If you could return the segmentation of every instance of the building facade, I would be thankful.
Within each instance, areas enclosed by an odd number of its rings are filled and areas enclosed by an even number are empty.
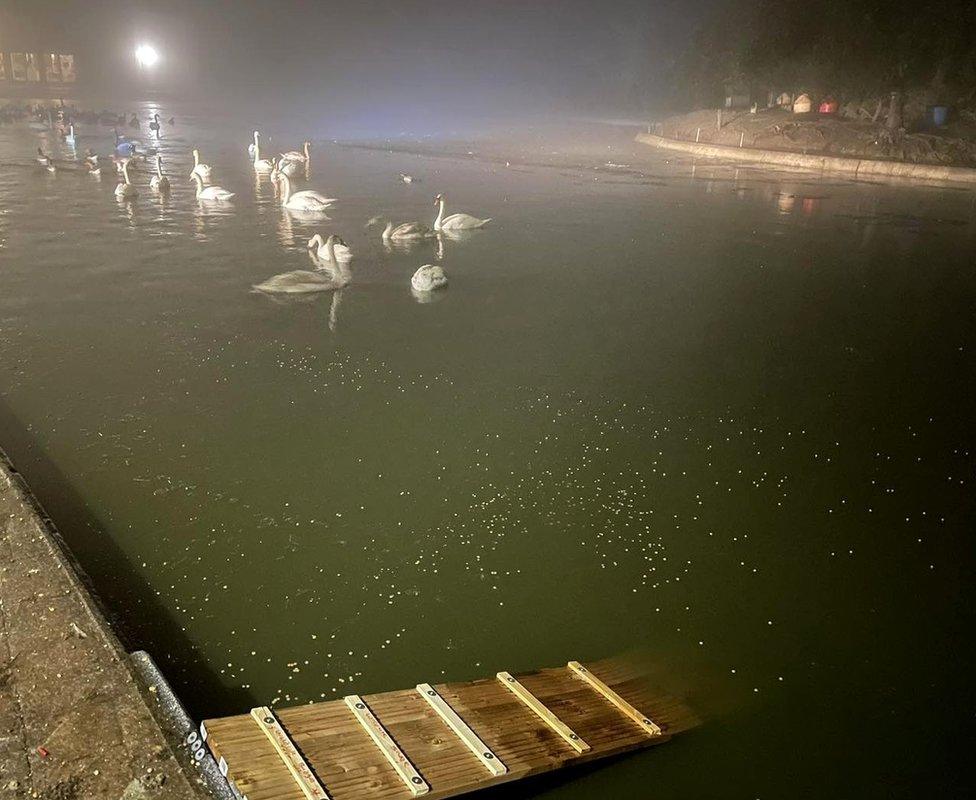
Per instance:
[[[78,81],[78,67],[74,48],[70,45],[70,38],[62,29],[42,25],[19,3],[12,3],[6,9],[0,10],[0,95],[68,95]]]

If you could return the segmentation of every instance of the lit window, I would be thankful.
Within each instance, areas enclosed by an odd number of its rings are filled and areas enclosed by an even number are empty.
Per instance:
[[[60,58],[58,54],[51,53],[45,55],[45,80],[48,82],[60,82],[62,78]]]
[[[60,54],[60,65],[62,80],[67,83],[75,82],[76,76],[74,60],[74,56],[71,54]]]
[[[27,81],[27,55],[23,53],[16,53],[11,53],[11,61],[12,77],[14,81]]]
[[[39,68],[37,55],[33,53],[26,53],[26,66],[27,82],[39,82],[41,77]]]

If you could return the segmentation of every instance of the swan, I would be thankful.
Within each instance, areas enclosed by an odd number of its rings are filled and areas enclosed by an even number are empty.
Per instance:
[[[299,211],[324,211],[337,201],[333,198],[327,198],[315,191],[307,190],[292,193],[291,182],[287,175],[280,173],[279,182],[283,184],[282,193],[282,207]]]
[[[309,166],[309,162],[304,162],[293,160],[282,160],[279,167],[279,171],[291,178],[296,177],[303,173],[307,173]]]
[[[447,278],[442,268],[437,265],[423,265],[414,274],[411,279],[411,286],[414,291],[425,293],[444,287],[447,283]]]
[[[490,222],[492,218],[480,219],[465,213],[456,213],[444,217],[445,201],[443,194],[438,194],[434,200],[435,205],[439,206],[439,210],[433,225],[435,231],[467,230],[481,228]]]
[[[253,165],[256,172],[270,172],[273,168],[272,162],[268,159],[262,159],[260,153],[259,132],[255,130],[253,134],[254,142],[253,161]]]
[[[432,238],[436,237],[436,232],[427,225],[420,222],[407,222],[396,225],[391,221],[376,216],[367,223],[367,228],[379,222],[386,222],[385,227],[381,235],[384,241],[399,241]]]
[[[307,140],[303,142],[303,149],[300,151],[294,150],[279,154],[282,161],[295,161],[303,163],[310,159],[310,141]]]
[[[116,186],[115,195],[119,200],[125,200],[134,199],[138,194],[136,187],[130,181],[128,173],[128,164],[123,162],[122,169],[122,173],[123,181]]]
[[[224,201],[234,197],[234,193],[230,192],[222,187],[212,185],[204,187],[202,178],[196,173],[192,173],[192,178],[196,183],[196,196],[198,200],[215,201]]]
[[[334,246],[331,250],[320,234],[316,234],[308,240],[308,247],[310,251],[315,253],[318,258],[324,260],[331,260],[348,261],[352,259],[353,255],[351,250],[345,243],[340,240],[334,244]]]
[[[348,283],[348,277],[340,275],[330,275],[321,270],[295,270],[274,276],[260,284],[252,286],[255,290],[271,293],[303,293],[327,291],[341,288]],[[344,241],[334,233],[326,240],[326,247],[329,252],[329,259],[333,264],[337,264],[334,252],[336,245],[346,247]]]
[[[149,125],[150,130],[156,134],[157,138],[159,137],[160,129],[159,117],[158,113],[154,115],[153,119]]]
[[[158,154],[155,159],[156,167],[156,174],[151,178],[150,185],[151,189],[160,193],[167,193],[170,189],[170,184],[168,178],[163,175],[161,167],[161,158]]]
[[[76,143],[76,138],[73,124],[69,124],[69,133],[65,136],[65,141],[69,146],[74,147]]]
[[[211,166],[200,162],[199,150],[195,149],[192,151],[194,162],[194,166],[191,172],[191,177],[195,175],[200,177],[205,181],[210,181],[212,174],[212,170]]]

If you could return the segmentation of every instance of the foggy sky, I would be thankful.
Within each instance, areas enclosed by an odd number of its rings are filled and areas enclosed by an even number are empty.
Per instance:
[[[2,0],[9,13],[30,17],[47,35],[69,39],[82,56],[80,68],[107,90],[128,80],[143,80],[157,90],[224,98],[237,103],[253,102],[258,96],[274,98],[268,102],[317,103],[417,111],[476,113],[560,110],[594,114],[631,111],[654,104],[661,93],[661,75],[704,12],[718,0],[522,0],[367,0],[340,2],[329,0],[212,0],[155,2],[106,0]],[[131,51],[137,41],[154,42],[164,57],[154,76],[133,75]]]

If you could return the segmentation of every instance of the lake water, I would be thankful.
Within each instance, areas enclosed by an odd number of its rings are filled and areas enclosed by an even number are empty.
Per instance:
[[[639,650],[650,655],[666,687],[685,695],[704,723],[668,745],[583,772],[500,790],[497,797],[958,797],[974,786],[968,760],[973,718],[973,383],[976,196],[971,190],[875,184],[693,164],[621,142],[591,159],[515,148],[522,159],[444,158],[343,147],[314,138],[312,186],[341,199],[325,222],[282,212],[266,178],[255,180],[244,151],[254,121],[220,124],[177,111],[177,123],[158,144],[175,188],[165,201],[143,186],[135,203],[116,202],[113,175],[48,174],[28,165],[38,143],[64,158],[71,151],[23,125],[0,131],[0,438],[51,513],[131,644],[150,650],[197,718],[445,680],[459,680]],[[282,302],[249,289],[274,273],[308,267],[307,237],[334,230],[353,247],[352,282],[340,292]],[[468,239],[389,253],[364,223],[373,215],[432,220],[437,191],[454,208],[495,220]],[[222,208],[198,205],[186,178],[194,145],[237,198]],[[412,296],[408,280],[418,265],[441,262],[451,285],[426,303]],[[111,131],[91,128],[79,146],[110,152]],[[272,127],[275,149],[296,147],[306,131]]]

